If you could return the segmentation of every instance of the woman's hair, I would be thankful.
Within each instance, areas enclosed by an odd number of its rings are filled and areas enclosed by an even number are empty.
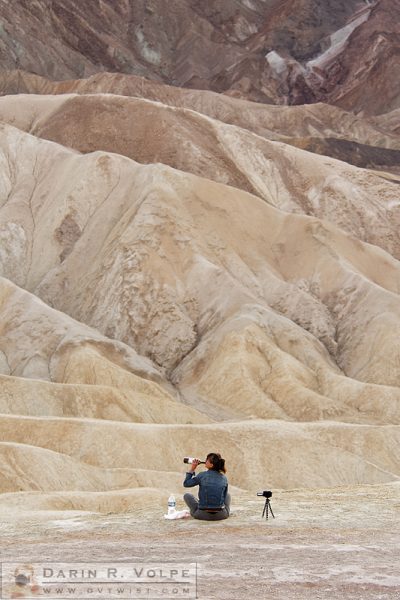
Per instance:
[[[206,458],[210,461],[213,466],[212,469],[216,471],[225,473],[226,472],[225,465],[225,461],[221,456],[220,454],[216,453],[209,453]]]

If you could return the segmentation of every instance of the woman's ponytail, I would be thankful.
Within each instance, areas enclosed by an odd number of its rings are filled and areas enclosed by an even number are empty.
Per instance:
[[[207,460],[209,460],[213,466],[212,469],[213,470],[224,473],[226,472],[225,464],[225,460],[222,458],[220,454],[216,453],[209,453],[207,456]]]

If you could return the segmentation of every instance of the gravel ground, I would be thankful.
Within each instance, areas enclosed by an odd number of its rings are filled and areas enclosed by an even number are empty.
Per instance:
[[[286,600],[297,599],[400,599],[400,483],[380,486],[366,486],[311,490],[274,491],[271,503],[276,518],[262,519],[263,499],[249,494],[241,494],[232,498],[232,516],[226,521],[209,523],[192,520],[166,521],[160,508],[143,509],[125,514],[112,514],[41,512],[29,513],[7,511],[1,524],[1,561],[27,563],[46,561],[153,563],[158,564],[166,562],[197,563],[197,597],[203,600],[219,599],[270,598]]]

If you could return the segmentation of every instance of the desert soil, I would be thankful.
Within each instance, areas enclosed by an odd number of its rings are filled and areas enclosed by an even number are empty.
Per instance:
[[[209,523],[192,520],[167,521],[163,519],[163,507],[155,506],[123,514],[104,514],[81,512],[7,512],[1,526],[1,561],[31,563],[43,561],[66,562],[120,562],[124,563],[165,562],[197,563],[197,595],[201,600],[250,598],[299,599],[400,599],[400,524],[400,483],[375,486],[362,486],[307,490],[274,491],[271,504],[276,518],[262,519],[263,499],[245,492],[233,497],[232,516],[226,521]],[[178,498],[178,509],[184,508],[182,499]]]

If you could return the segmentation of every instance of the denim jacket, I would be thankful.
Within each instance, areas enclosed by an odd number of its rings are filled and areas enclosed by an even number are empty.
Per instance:
[[[225,499],[228,489],[228,482],[226,477],[224,474],[214,470],[209,469],[208,471],[201,472],[197,475],[193,472],[187,472],[183,483],[184,487],[193,487],[199,485],[199,509],[214,508],[219,508],[224,506]]]

